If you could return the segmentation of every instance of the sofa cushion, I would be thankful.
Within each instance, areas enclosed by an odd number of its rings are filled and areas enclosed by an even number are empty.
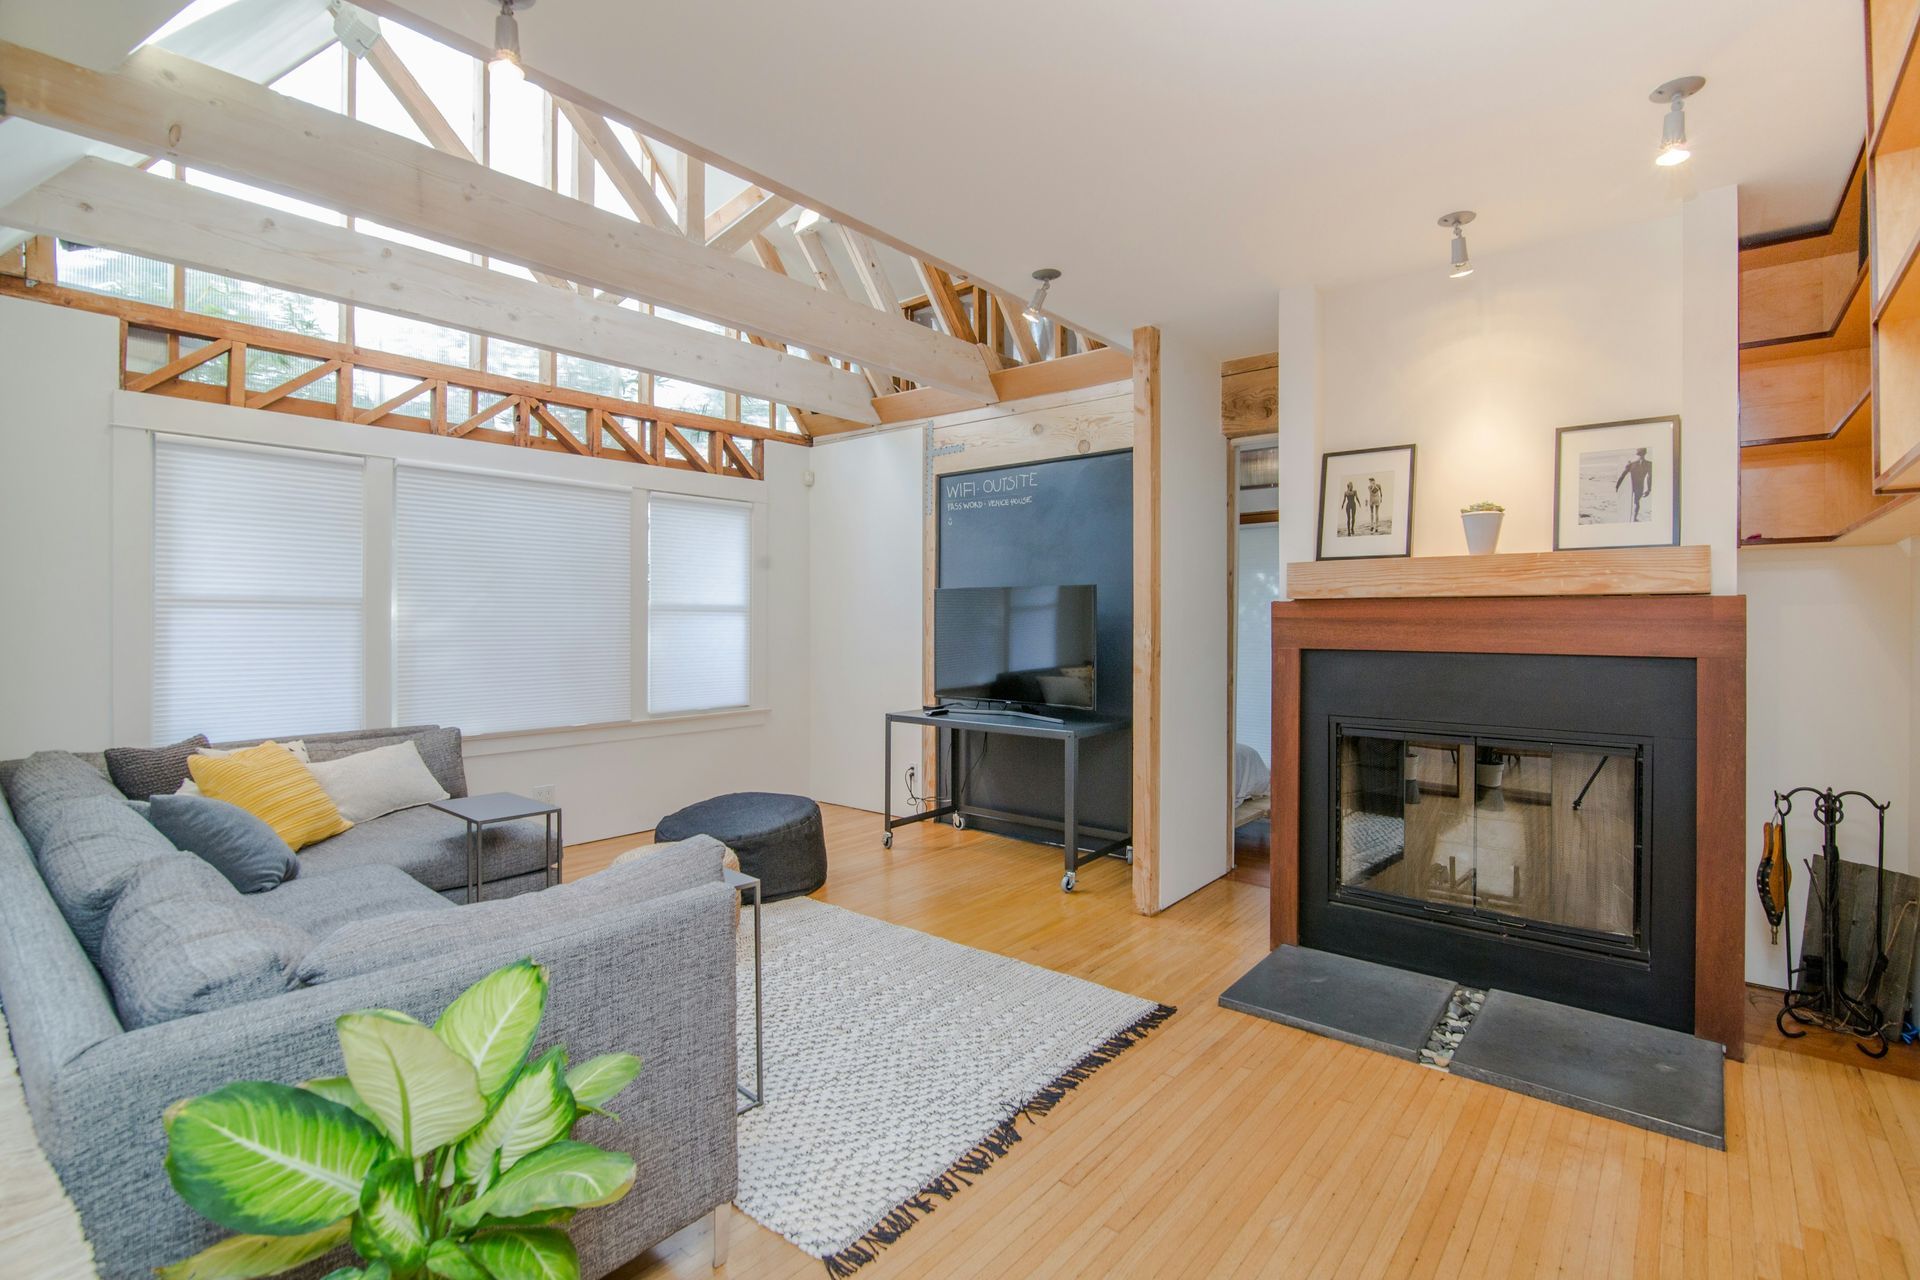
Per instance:
[[[404,727],[303,735],[310,762],[325,761],[410,740],[416,744],[427,767],[451,797],[467,795],[460,730],[433,726],[408,726]],[[215,744],[221,747],[255,746],[259,740]]]
[[[720,880],[725,847],[706,836],[656,848],[648,856],[576,881],[505,901],[484,902],[451,910],[409,912],[346,925],[316,943],[298,963],[292,979],[297,986],[319,985],[473,947],[506,946],[555,922],[574,921]]]
[[[428,888],[438,891],[464,888],[467,882],[466,827],[464,821],[436,809],[424,806],[399,811],[356,825],[346,832],[302,850],[302,876],[326,875],[343,868],[382,864],[399,867]],[[488,826],[482,839],[484,879],[492,881],[542,869],[545,865],[544,822],[527,820]]]
[[[224,757],[193,756],[188,760],[190,771],[203,796],[230,802],[263,820],[294,850],[345,831],[350,825],[307,767],[276,743],[270,741],[253,748],[240,750]]]
[[[393,866],[371,865],[342,870],[332,875],[291,880],[267,892],[245,896],[243,903],[248,909],[298,929],[318,940],[345,925],[397,913],[453,909],[451,902]]]
[[[15,769],[8,782],[7,796],[15,821],[37,855],[62,806],[70,800],[100,797],[118,799],[121,795],[108,778],[78,756],[62,751],[43,751],[30,756]]]
[[[205,734],[197,734],[180,742],[157,748],[110,748],[104,755],[113,784],[128,798],[144,800],[155,794],[173,794],[188,777],[187,760],[199,749],[209,745]]]
[[[107,916],[140,864],[153,858],[178,856],[171,843],[116,795],[71,800],[62,805],[38,857],[41,872],[50,893],[89,957],[97,963]]]
[[[99,962],[122,1021],[129,1030],[280,994],[286,990],[290,969],[313,942],[309,935],[288,924],[246,909],[244,897],[214,868],[192,855],[178,854],[149,860],[132,877],[107,919]]]
[[[178,849],[195,854],[215,868],[240,892],[249,894],[266,891],[297,875],[300,865],[291,848],[266,822],[233,804],[203,796],[155,795],[147,804],[147,820]]]
[[[449,798],[447,792],[425,765],[416,742],[409,740],[328,760],[312,762],[310,768],[318,782],[348,820],[357,824],[402,809]]]

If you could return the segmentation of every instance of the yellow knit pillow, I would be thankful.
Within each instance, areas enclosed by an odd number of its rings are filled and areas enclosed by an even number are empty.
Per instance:
[[[191,777],[204,796],[233,804],[263,820],[294,850],[346,831],[351,827],[309,769],[280,744],[270,741],[222,757],[190,756],[187,762]]]

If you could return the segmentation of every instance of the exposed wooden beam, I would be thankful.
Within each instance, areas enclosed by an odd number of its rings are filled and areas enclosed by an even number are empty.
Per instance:
[[[1133,488],[1132,767],[1133,898],[1137,912],[1151,916],[1161,910],[1160,833],[1162,647],[1162,463],[1160,333],[1156,327],[1135,329],[1130,366],[1133,397]]]
[[[639,219],[654,227],[670,229],[676,227],[676,215],[665,206],[650,181],[628,153],[611,125],[603,117],[560,99],[555,99],[556,104],[575,131],[582,144],[605,172],[610,182]]]
[[[993,298],[1001,313],[1006,330],[1012,336],[1022,361],[1029,364],[1039,362],[1043,357],[1031,325],[1024,316],[1025,304],[1005,294],[993,293]]]
[[[678,224],[682,235],[688,238],[698,237],[705,242],[705,161],[687,153],[683,158],[683,175],[677,195]]]
[[[900,301],[891,284],[870,240],[863,233],[836,222],[836,227],[861,285],[873,307],[892,316],[899,316]]]
[[[696,449],[676,427],[669,423],[661,422],[658,427],[665,441],[671,442],[684,459],[694,465],[696,469],[710,473],[716,469],[700,450]],[[663,444],[661,453],[665,458],[665,448]]]
[[[1036,396],[1083,389],[1127,380],[1131,370],[1131,359],[1125,350],[1104,346],[1094,351],[1009,368],[992,374],[1000,402],[1028,399]],[[913,421],[982,407],[981,403],[934,388],[924,387],[875,398],[873,404],[883,424]]]
[[[393,94],[421,132],[436,149],[471,160],[475,157],[466,141],[441,112],[389,43],[383,37],[375,41],[364,57],[365,64],[372,69]]]
[[[991,400],[992,382],[977,349],[898,318],[879,323],[868,310],[674,236],[260,86],[153,46],[142,48],[113,73],[95,72],[17,45],[0,43],[0,73],[10,115],[199,167],[298,197],[333,204],[397,227],[542,271],[895,372],[916,382]]]
[[[636,311],[613,307],[457,260],[278,211],[208,190],[89,157],[7,206],[0,219],[97,244],[463,329],[476,329],[578,355],[855,419],[877,420],[866,383],[856,375]]]
[[[130,391],[147,391],[179,376],[230,351],[233,345],[230,341],[216,341],[180,356],[154,371],[127,382],[124,388]]]
[[[795,230],[801,252],[821,289],[837,295],[852,297],[852,292],[840,275],[828,252],[821,225],[817,222]],[[862,369],[875,397],[893,393],[892,379],[874,369]]]
[[[962,306],[950,276],[937,266],[915,259],[914,264],[916,274],[932,304],[941,328],[952,337],[969,342],[979,341],[972,324]]]
[[[768,195],[760,199],[742,211],[731,221],[723,225],[709,240],[709,247],[715,251],[730,254],[738,252],[769,227],[780,217],[793,207],[793,203],[783,197]]]

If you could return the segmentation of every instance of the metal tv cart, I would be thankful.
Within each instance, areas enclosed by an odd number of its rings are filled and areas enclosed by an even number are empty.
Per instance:
[[[963,710],[957,708],[934,712],[922,709],[885,714],[885,780],[883,790],[884,847],[891,848],[896,828],[945,817],[957,829],[964,829],[969,818],[989,819],[1060,832],[1063,840],[1062,892],[1073,892],[1079,868],[1101,857],[1123,855],[1131,862],[1131,833],[1079,823],[1077,815],[1077,787],[1080,744],[1086,740],[1127,730],[1129,719],[1085,714],[1057,720],[1016,711]],[[1062,743],[1064,759],[1062,820],[981,807],[968,803],[964,743],[966,733],[1037,738]],[[946,797],[934,796],[934,807],[905,817],[892,817],[891,794],[894,727],[899,724],[937,729],[940,781],[946,789]],[[1105,842],[1091,849],[1080,848],[1083,835]]]

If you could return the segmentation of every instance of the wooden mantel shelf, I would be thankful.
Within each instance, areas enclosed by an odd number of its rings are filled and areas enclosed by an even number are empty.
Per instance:
[[[1332,560],[1288,564],[1288,597],[1297,600],[1361,599],[1366,598],[1699,595],[1711,593],[1710,549],[1706,545],[1410,558]]]

